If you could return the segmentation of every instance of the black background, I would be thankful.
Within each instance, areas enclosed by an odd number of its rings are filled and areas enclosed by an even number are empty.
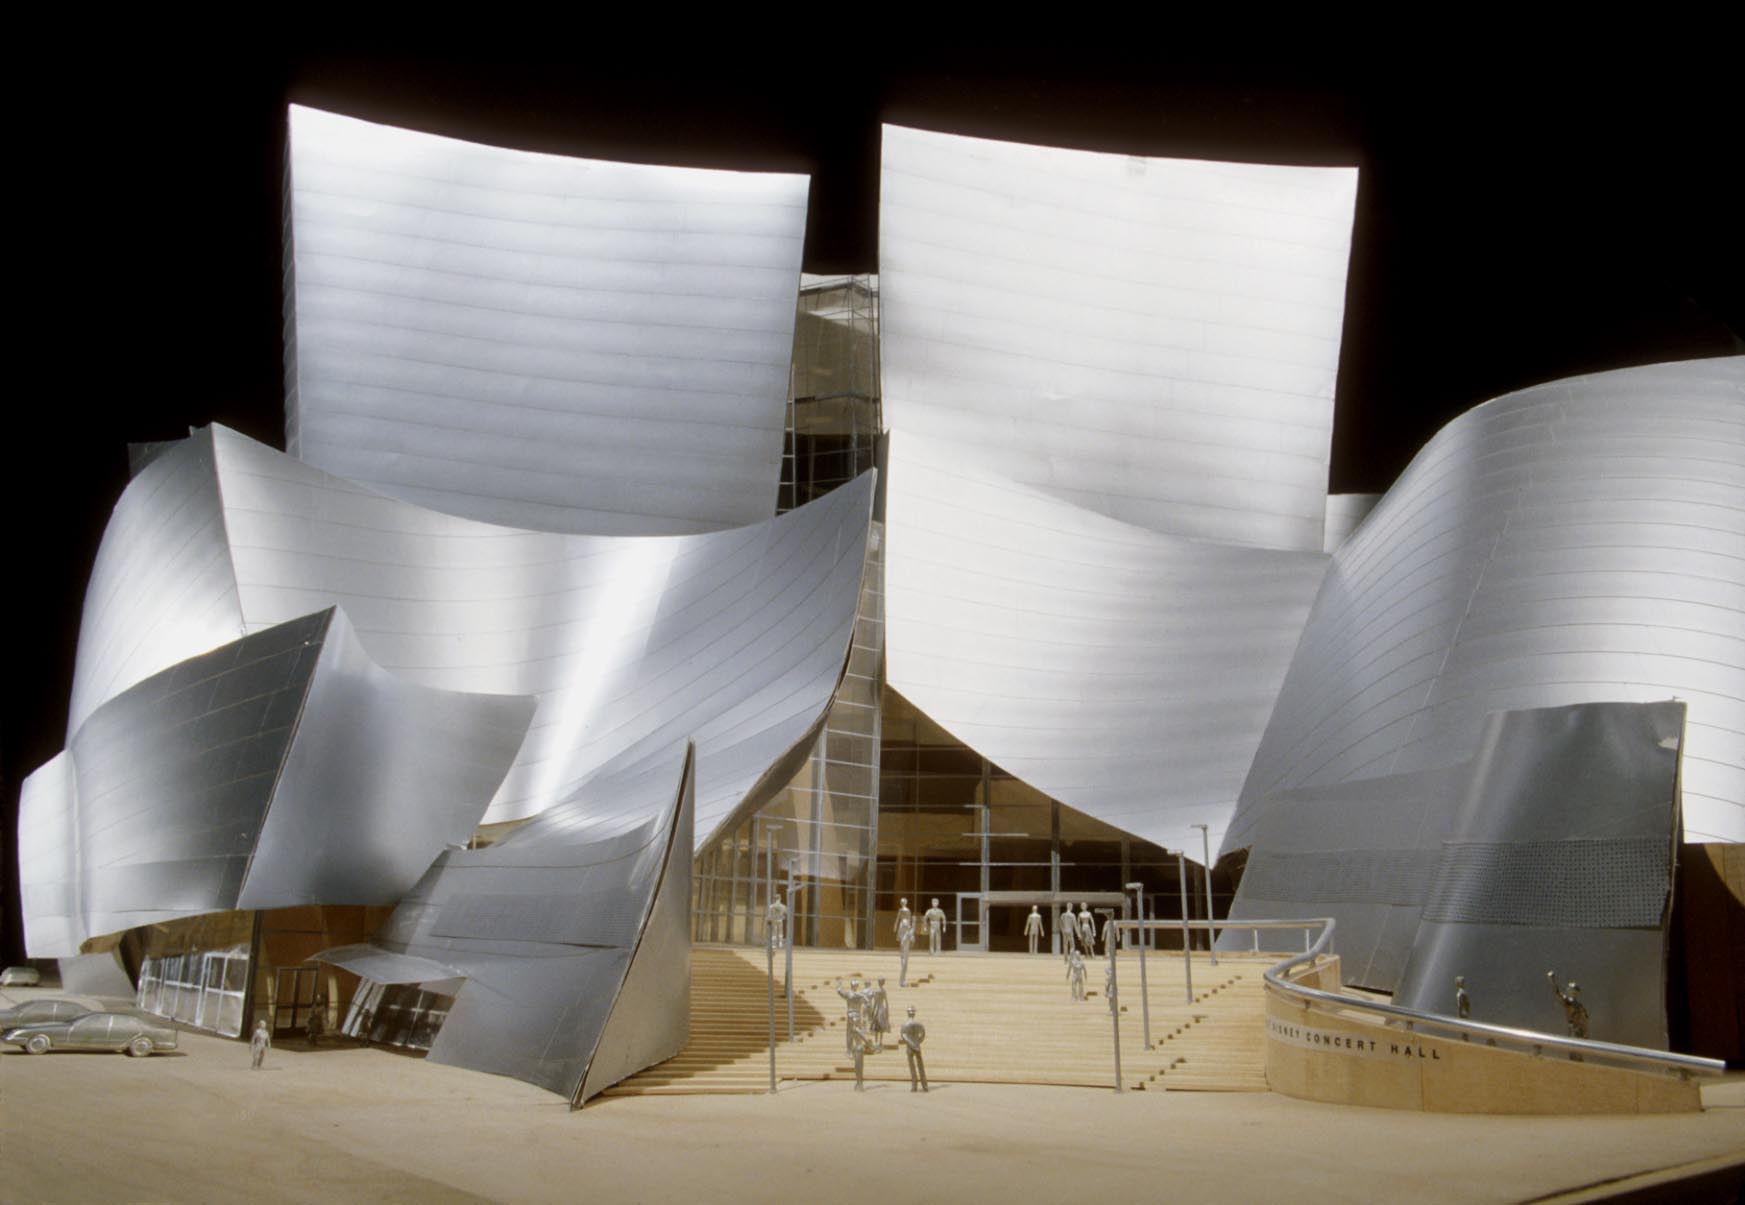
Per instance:
[[[1739,29],[1707,25],[1601,41],[1582,30],[1519,44],[1499,30],[1426,41],[1378,26],[1348,43],[1324,34],[1238,50],[1264,29],[1156,44],[1137,28],[1050,39],[895,37],[896,17],[868,11],[825,27],[815,13],[768,35],[773,49],[748,49],[759,28],[674,44],[676,28],[630,36],[527,31],[500,38],[442,33],[375,43],[237,33],[237,45],[216,45],[222,30],[15,43],[29,82],[13,112],[14,365],[8,484],[10,681],[4,697],[2,843],[11,848],[19,780],[61,749],[83,588],[102,528],[126,478],[126,442],[176,437],[213,420],[282,446],[281,186],[287,101],[516,148],[660,163],[804,172],[813,176],[805,265],[810,272],[876,271],[879,122],[1127,153],[1361,167],[1329,483],[1335,492],[1383,490],[1437,427],[1485,398],[1558,376],[1660,360],[1745,352],[1740,217]],[[19,957],[14,868],[8,852],[4,955]]]

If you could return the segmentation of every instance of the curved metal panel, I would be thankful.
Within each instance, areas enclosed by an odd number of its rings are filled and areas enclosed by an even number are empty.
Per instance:
[[[1244,843],[1271,795],[1455,763],[1468,755],[1490,711],[1608,700],[1680,699],[1689,708],[1682,769],[1685,833],[1693,841],[1745,841],[1745,459],[1745,357],[1644,366],[1556,382],[1492,400],[1451,423],[1432,439],[1362,525],[1336,552],[1245,785],[1227,847]]]
[[[463,696],[396,682],[363,659],[341,615],[329,610],[279,624],[153,675],[95,709],[75,733],[67,751],[32,776],[19,823],[27,941],[35,956],[70,956],[88,937],[201,913],[306,902],[380,904],[397,901],[444,845],[469,835],[521,742],[534,702],[522,697]]]
[[[964,472],[954,449],[901,433],[891,435],[887,511],[886,593],[888,682],[941,725],[1014,775],[1076,809],[1167,847],[1187,848],[1194,823],[1208,823],[1215,838],[1227,821],[1328,558],[1323,555],[1226,547],[1166,536],[1092,513],[1020,484]]]
[[[855,619],[872,493],[871,475],[787,515],[746,528],[686,537],[576,536],[505,529],[435,512],[366,491],[222,428],[213,428],[227,524],[243,612],[251,629],[336,602],[343,606],[371,660],[409,681],[448,690],[536,695],[541,702],[526,742],[485,818],[488,823],[523,818],[543,811],[605,765],[692,739],[698,747],[697,828],[705,836],[775,763],[810,735],[840,678]],[[640,824],[647,816],[625,812],[624,824]]]
[[[1333,494],[1327,498],[1323,551],[1331,554],[1358,528],[1380,499],[1380,494]]]
[[[289,449],[310,464],[436,510],[536,530],[628,534],[696,532],[766,520],[775,507],[808,189],[805,176],[688,169],[586,160],[485,146],[291,106],[287,259],[287,432]]]
[[[1108,516],[1162,532],[1261,547],[1321,550],[1333,403],[1357,177],[1356,168],[1312,168],[1134,157],[991,141],[884,126],[879,246],[884,407],[890,427],[934,440],[1006,477]]]
[[[435,1061],[524,1079],[576,1101],[678,1050],[688,1033],[688,912],[695,753],[683,745],[609,767],[567,799],[490,848],[445,851],[376,936],[371,947],[387,954],[415,958],[467,977],[429,1053]],[[358,964],[356,947],[323,956]],[[627,830],[612,818],[630,814],[644,819]]]
[[[209,432],[196,432],[188,439],[164,445],[127,485],[112,512],[99,547],[85,595],[69,712],[68,739],[100,704],[162,669],[240,638],[245,632],[235,587]]]

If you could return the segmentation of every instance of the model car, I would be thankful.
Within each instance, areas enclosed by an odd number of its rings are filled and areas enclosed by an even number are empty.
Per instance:
[[[0,987],[11,986],[36,986],[40,984],[40,974],[35,968],[26,966],[12,966],[0,971]]]
[[[171,1023],[161,1018],[139,1012],[93,1012],[68,1020],[36,1022],[11,1027],[0,1033],[0,1042],[21,1046],[29,1054],[42,1054],[54,1050],[100,1051],[125,1051],[131,1056],[142,1057],[158,1051],[176,1049],[179,1034]]]
[[[0,1011],[0,1031],[33,1023],[70,1020],[94,1010],[88,1006],[69,1000],[57,999],[29,1001]]]

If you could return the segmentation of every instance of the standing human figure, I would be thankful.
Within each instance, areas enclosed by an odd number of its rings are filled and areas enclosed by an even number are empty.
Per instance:
[[[257,1023],[252,1034],[250,1042],[252,1069],[261,1069],[265,1056],[271,1045],[271,1035],[267,1020],[261,1019]]]
[[[906,1010],[907,1018],[898,1035],[905,1049],[911,1081],[911,1091],[929,1091],[921,1049],[926,1036],[925,1027],[915,1018],[916,1008],[911,1005]]]
[[[1117,990],[1115,980],[1115,968],[1114,959],[1110,958],[1107,963],[1105,974],[1105,995],[1109,1010],[1113,1015],[1118,1012],[1116,997]]]
[[[1102,939],[1105,957],[1113,959],[1113,951],[1119,938],[1115,925],[1115,919],[1112,910],[1106,916],[1102,931]]]
[[[930,955],[937,955],[941,950],[941,944],[946,922],[946,915],[940,907],[938,899],[933,898],[929,909],[924,914],[923,918],[930,945]]]
[[[913,930],[914,918],[906,898],[902,898],[898,909],[894,925],[894,930],[900,936],[905,920],[909,923],[911,930]]]
[[[788,907],[778,898],[772,898],[766,913],[766,935],[774,949],[784,949],[786,941],[786,924],[788,916]]]
[[[890,1030],[889,1007],[884,978],[880,977],[875,985],[868,985],[865,991],[866,1002],[863,1011],[864,1027],[872,1038],[877,1052],[882,1052],[884,1037]]]
[[[1560,988],[1554,971],[1549,971],[1547,977],[1553,991],[1563,1005],[1570,1036],[1580,1039],[1588,1038],[1589,1011],[1579,999],[1580,985],[1571,981],[1566,992]]]
[[[845,1022],[845,1049],[848,1054],[854,1055],[861,1039],[862,1027],[862,1011],[864,1000],[860,982],[857,978],[850,978],[849,987],[845,990],[840,979],[836,981],[836,993],[845,1000],[846,1013]]]
[[[900,955],[900,967],[899,986],[906,987],[906,976],[910,953],[915,933],[915,922],[912,915],[902,915],[899,920],[898,935]]]
[[[1081,942],[1087,957],[1095,957],[1097,933],[1094,919],[1087,902],[1081,902],[1077,920]]]
[[[1470,1017],[1470,999],[1465,984],[1465,976],[1455,976],[1455,983],[1456,1011],[1458,1017],[1464,1019]]]
[[[325,996],[318,994],[313,998],[306,1024],[306,1032],[308,1043],[312,1048],[317,1046],[325,1031],[327,1006]]]
[[[1028,940],[1029,953],[1034,956],[1038,951],[1039,941],[1044,935],[1044,923],[1041,917],[1037,906],[1033,906],[1031,912],[1027,918],[1025,924],[1024,932]]]
[[[1086,999],[1085,976],[1085,963],[1078,950],[1074,948],[1069,960],[1068,973],[1071,996],[1074,1001],[1082,1001]]]
[[[870,1039],[865,1029],[857,1025],[850,1023],[850,1049],[853,1056],[855,1078],[854,1091],[864,1091],[864,1059],[870,1045]]]
[[[1056,928],[1061,940],[1063,961],[1070,963],[1070,958],[1078,943],[1077,924],[1070,902],[1064,906]]]

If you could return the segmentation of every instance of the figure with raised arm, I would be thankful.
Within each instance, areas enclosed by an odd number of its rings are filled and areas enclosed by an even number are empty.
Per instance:
[[[907,1006],[907,1019],[900,1029],[899,1037],[905,1049],[911,1081],[911,1091],[929,1092],[921,1049],[926,1036],[925,1028],[916,1018],[915,1006]]]
[[[1086,1000],[1085,974],[1085,962],[1075,946],[1070,956],[1068,967],[1068,975],[1071,994],[1071,998],[1076,1001]]]
[[[1095,957],[1097,933],[1094,919],[1087,902],[1081,902],[1077,920],[1081,944],[1088,957]]]
[[[845,1000],[846,1013],[845,1022],[845,1049],[848,1054],[853,1055],[863,1036],[863,1007],[865,999],[860,982],[857,978],[851,978],[847,990],[843,987],[841,979],[836,981],[836,993]]]
[[[937,955],[941,950],[941,945],[946,923],[946,915],[940,907],[938,899],[933,897],[930,908],[922,915],[930,947],[930,955]]]
[[[1555,971],[1549,971],[1547,976],[1552,990],[1563,1006],[1570,1035],[1575,1038],[1584,1039],[1588,1038],[1588,1028],[1589,1016],[1587,1008],[1579,999],[1580,986],[1573,981],[1569,983],[1567,992],[1559,987]]]
[[[1038,952],[1039,941],[1044,935],[1044,923],[1037,906],[1033,906],[1030,913],[1025,922],[1024,933],[1028,941],[1029,953],[1033,955]]]

